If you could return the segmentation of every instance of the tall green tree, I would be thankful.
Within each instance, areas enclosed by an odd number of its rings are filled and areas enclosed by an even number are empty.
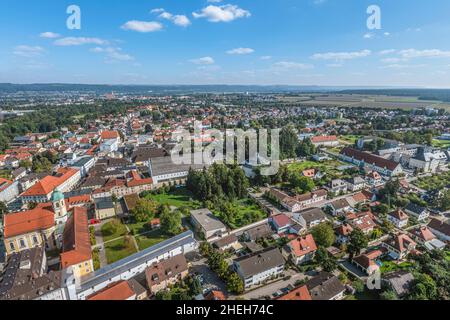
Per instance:
[[[332,227],[329,223],[322,223],[318,225],[314,227],[313,227],[311,232],[317,245],[320,246],[327,248],[333,245],[336,240],[336,237],[334,231]]]

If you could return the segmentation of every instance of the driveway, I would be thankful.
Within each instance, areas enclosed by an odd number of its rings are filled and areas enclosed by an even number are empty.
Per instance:
[[[285,276],[290,275],[292,277],[288,280],[280,280],[276,281],[264,286],[248,292],[240,296],[248,300],[262,300],[265,296],[269,296],[272,298],[274,293],[289,286],[289,285],[294,286],[296,282],[300,280],[309,279],[305,274],[301,273],[297,273],[292,270],[285,271]],[[232,298],[234,297],[229,297]]]
[[[223,292],[227,297],[228,293],[227,288],[225,283],[217,276],[217,274],[212,271],[207,264],[207,259],[203,258],[195,261],[191,261],[192,266],[191,271],[192,272],[203,276],[203,284],[202,288],[206,290],[219,290]]]

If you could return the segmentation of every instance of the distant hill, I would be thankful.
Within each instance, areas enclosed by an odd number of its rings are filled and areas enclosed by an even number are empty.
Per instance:
[[[0,83],[0,93],[34,92],[93,92],[99,94],[104,94],[112,92],[134,94],[146,94],[150,93],[157,94],[178,94],[201,93],[281,93],[289,93],[333,92],[350,89],[368,90],[377,88],[356,87],[320,86],[291,86],[277,85],[267,86],[245,85],[98,85],[76,84],[20,84]]]
[[[419,97],[420,100],[434,100],[439,101],[450,102],[450,89],[352,89],[346,90],[339,91],[339,93],[346,94],[376,95],[399,96],[408,96]]]

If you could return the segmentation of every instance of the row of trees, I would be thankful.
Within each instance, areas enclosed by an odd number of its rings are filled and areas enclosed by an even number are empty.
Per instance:
[[[143,198],[138,200],[134,208],[131,212],[136,222],[149,222],[153,219],[159,217],[161,224],[161,230],[165,233],[169,235],[176,235],[180,233],[183,229],[182,224],[182,219],[183,213],[179,210],[174,210],[172,213],[170,209],[167,205],[161,205],[155,201]]]
[[[299,141],[297,133],[293,126],[285,126],[280,133],[280,155],[281,159],[286,159],[300,157],[298,156],[305,157],[311,156],[316,153],[316,149],[309,138]]]
[[[187,179],[186,186],[188,190],[192,192],[197,199],[201,201],[212,201],[214,202],[219,199],[226,199],[230,200],[241,199],[247,196],[247,189],[249,186],[249,182],[243,170],[237,166],[233,166],[229,167],[223,164],[214,163],[209,169],[204,169],[201,171],[190,170]]]

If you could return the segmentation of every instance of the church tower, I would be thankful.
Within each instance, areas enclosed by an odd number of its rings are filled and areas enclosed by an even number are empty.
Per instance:
[[[52,204],[55,215],[55,223],[56,225],[63,224],[67,221],[67,210],[65,202],[63,193],[58,190],[60,189],[56,188],[52,194],[51,199]]]

